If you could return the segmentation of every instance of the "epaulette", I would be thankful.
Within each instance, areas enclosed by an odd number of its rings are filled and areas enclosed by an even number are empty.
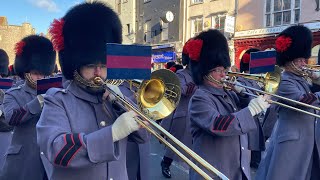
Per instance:
[[[20,86],[9,88],[11,89],[6,90],[6,94],[7,93],[17,90],[21,89],[22,85],[18,85]]]
[[[67,92],[67,90],[62,88],[49,88],[51,89],[47,90],[46,95],[51,95],[52,96],[58,93],[61,93],[66,94]]]

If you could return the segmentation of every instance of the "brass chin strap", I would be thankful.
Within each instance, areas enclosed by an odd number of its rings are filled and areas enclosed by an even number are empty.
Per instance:
[[[33,80],[30,73],[25,73],[25,76],[26,82],[31,88],[36,89],[37,86],[36,81]]]
[[[221,81],[219,81],[214,78],[210,75],[206,75],[204,78],[210,82],[211,82],[218,85],[218,86],[225,87],[225,84]]]
[[[312,85],[312,80],[309,75],[308,73],[301,69],[296,66],[293,61],[291,63],[290,61],[289,67],[292,71],[293,73],[299,76],[302,76],[308,83],[308,84]]]
[[[103,85],[96,84],[93,82],[86,80],[79,74],[77,70],[75,70],[74,73],[74,79],[77,84],[81,87],[86,90],[90,93],[100,93],[104,92],[104,88]]]

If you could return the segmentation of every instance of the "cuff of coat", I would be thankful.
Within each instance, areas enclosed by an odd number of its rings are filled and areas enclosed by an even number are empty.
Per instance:
[[[40,113],[42,109],[40,104],[37,98],[34,98],[33,100],[28,103],[27,102],[27,107],[30,113],[34,115]]]
[[[119,145],[119,141],[118,141],[114,143],[113,140],[112,135],[112,131],[111,127],[113,126],[109,126],[89,134],[86,136],[86,140],[88,155],[91,162],[96,163],[101,163],[101,162],[118,160],[119,158],[120,152]]]
[[[247,133],[251,131],[256,129],[257,128],[253,117],[251,114],[251,113],[248,107],[247,107],[243,109],[238,112],[236,117],[239,122],[242,133]]]

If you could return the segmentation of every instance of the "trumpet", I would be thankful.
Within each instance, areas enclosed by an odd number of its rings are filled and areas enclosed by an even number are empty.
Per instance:
[[[175,74],[169,70],[161,69],[151,73],[151,79],[140,82],[136,81],[128,81],[131,83],[135,83],[136,87],[140,83],[138,90],[137,101],[138,108],[122,97],[113,91],[107,86],[108,82],[115,85],[128,80],[119,80],[117,81],[109,80],[105,82],[99,77],[94,78],[94,84],[101,85],[117,98],[116,104],[129,112],[130,109],[138,114],[138,116],[135,120],[143,127],[176,154],[205,179],[212,179],[211,177],[178,150],[163,137],[159,134],[162,133],[169,139],[201,165],[207,169],[208,171],[217,175],[224,180],[229,179],[223,174],[206,161],[181,142],[159,125],[153,120],[164,118],[172,113],[178,104],[181,94],[180,84],[179,80]]]

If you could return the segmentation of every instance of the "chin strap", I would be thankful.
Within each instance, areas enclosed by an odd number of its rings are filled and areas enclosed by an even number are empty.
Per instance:
[[[36,89],[37,86],[36,81],[33,80],[30,73],[25,73],[25,76],[24,74],[26,81],[26,82],[31,88]]]
[[[95,84],[94,82],[90,81],[89,81],[85,79],[79,74],[77,70],[75,70],[74,73],[74,81],[81,87],[90,93],[96,94],[97,93],[103,93],[104,91],[104,89],[102,85]]]
[[[306,80],[309,85],[312,85],[312,80],[309,75],[308,73],[301,69],[296,66],[293,61],[289,64],[289,68],[291,69],[293,73],[299,76],[301,76]]]

